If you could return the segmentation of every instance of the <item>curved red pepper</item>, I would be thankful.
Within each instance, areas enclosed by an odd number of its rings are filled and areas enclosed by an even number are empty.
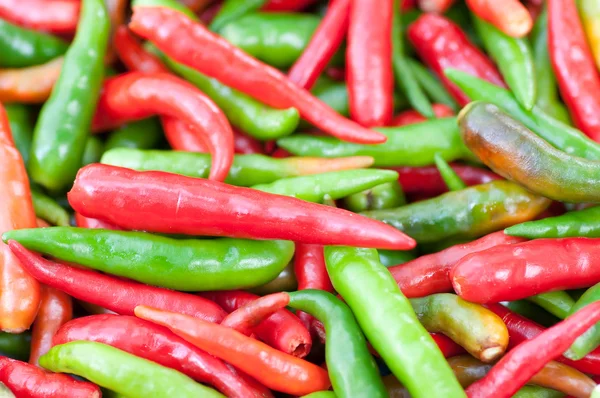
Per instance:
[[[377,1],[367,0],[352,0],[350,7],[350,20],[348,30],[346,58],[346,69],[350,114],[352,119],[364,126],[370,127],[387,125],[391,120],[393,113],[393,97],[394,83],[392,63],[392,25],[394,1],[390,0]]]
[[[177,234],[220,236],[261,239],[280,239],[306,243],[398,249],[412,249],[415,245],[414,240],[398,230],[383,223],[340,209],[308,202],[294,198],[263,192],[249,188],[237,187],[214,181],[155,171],[140,172],[129,169],[100,164],[91,164],[79,170],[73,188],[68,194],[69,201],[74,210],[88,217],[98,218],[128,229]]]
[[[142,304],[153,305],[158,308],[162,308],[180,312],[212,322],[221,322],[226,315],[225,311],[213,302],[194,295],[164,289],[113,277],[83,268],[77,268],[47,260],[36,253],[29,251],[15,241],[9,241],[8,245],[12,251],[21,262],[26,271],[42,283],[62,291],[77,299],[89,302],[123,315],[132,315],[135,306]]]
[[[362,127],[338,114],[332,109],[305,90],[297,86],[278,70],[267,65],[251,57],[222,38],[206,29],[202,24],[193,21],[183,14],[170,9],[157,7],[136,7],[129,27],[137,34],[153,42],[157,47],[176,60],[253,97],[273,107],[280,108],[296,107],[302,117],[325,132],[346,141],[373,144],[385,142],[386,137],[379,133]]]
[[[0,0],[0,18],[4,19],[18,25],[29,28],[59,34],[73,34],[76,29],[79,17],[80,5],[80,1],[62,0]]]
[[[462,105],[466,105],[470,100],[458,87],[448,80],[444,74],[444,69],[449,68],[457,69],[502,87],[506,87],[500,74],[490,59],[470,41],[460,27],[444,17],[433,14],[422,14],[408,29],[408,36],[420,57],[438,76],[455,99]]]
[[[403,126],[423,122],[429,120],[423,116],[415,110],[407,110],[395,116],[391,121],[390,126]],[[435,116],[438,118],[453,116],[454,112],[451,108],[444,104],[432,104]]]
[[[59,345],[78,340],[84,340],[98,342],[110,345],[119,349],[179,371],[200,382],[214,386],[225,395],[231,397],[264,397],[264,391],[257,391],[245,382],[236,372],[231,369],[222,361],[203,351],[182,339],[165,328],[132,316],[113,315],[106,314],[83,317],[70,321],[60,328],[52,340],[53,345]]]
[[[263,321],[271,316],[276,312],[284,308],[289,302],[289,295],[284,292],[279,292],[260,297],[244,305],[226,316],[221,325],[231,328],[249,337],[253,333],[253,329]]]
[[[233,160],[233,132],[226,117],[218,107],[207,97],[192,85],[181,79],[169,74],[144,74],[140,72],[131,72],[106,80],[99,102],[93,125],[98,126],[109,124],[118,125],[131,120],[144,118],[156,114],[177,118],[193,126],[206,142],[212,156],[212,164],[209,179],[224,180],[227,175]]]
[[[302,357],[306,356],[310,351],[312,344],[312,340],[308,331],[296,316],[288,310],[281,309],[263,321],[252,330],[258,338],[273,347],[281,351],[295,356]],[[259,296],[243,291],[237,290],[235,291],[224,291],[206,292],[200,293],[201,296],[213,301],[223,308],[226,311],[231,313],[243,306],[256,300]]]
[[[144,49],[134,37],[126,26],[122,25],[117,28],[114,39],[114,46],[121,61],[129,70],[142,72],[149,74],[163,72],[167,73],[169,71],[157,57],[144,50]]]
[[[559,86],[562,97],[567,105],[575,123],[583,132],[595,141],[600,142],[600,93],[600,78],[581,23],[575,2],[562,0],[548,0],[548,46],[553,67]]]

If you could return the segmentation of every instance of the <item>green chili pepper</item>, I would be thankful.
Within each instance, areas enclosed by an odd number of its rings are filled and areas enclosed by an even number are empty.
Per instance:
[[[345,116],[349,116],[349,102],[347,86],[344,82],[335,81],[326,77],[322,76],[317,81],[311,90],[312,94],[324,102],[338,113]]]
[[[466,188],[467,186],[462,180],[443,158],[438,152],[434,156],[434,160],[437,168],[449,191],[457,191]]]
[[[396,179],[395,181],[379,185],[367,190],[348,196],[342,200],[345,208],[354,212],[359,212],[363,211],[385,209],[399,207],[406,204],[406,199],[402,188]]]
[[[23,28],[0,18],[0,53],[2,56],[0,59],[0,67],[11,68],[19,68],[37,65],[45,63],[63,54],[67,51],[68,45],[65,41],[54,36],[33,30]]]
[[[222,28],[231,22],[237,20],[245,15],[258,10],[266,3],[266,0],[225,0],[216,16],[213,19],[209,26],[211,30],[219,32]]]
[[[332,391],[319,391],[304,396],[300,398],[337,398],[336,394]],[[591,397],[594,398],[596,397]]]
[[[483,20],[476,16],[473,16],[475,26],[487,52],[496,63],[503,77],[519,103],[527,110],[531,110],[536,101],[536,71],[534,67],[533,56],[532,52],[526,39],[515,38],[507,35],[491,24]]]
[[[104,144],[102,140],[95,136],[89,136],[86,143],[84,153],[82,159],[82,166],[90,164],[99,162],[102,155],[104,151]]]
[[[600,345],[600,324],[599,322],[576,339],[569,349],[564,354],[568,359],[577,360],[581,359]],[[578,311],[589,304],[600,301],[600,282],[588,289],[570,309],[570,315]]]
[[[240,186],[250,186],[271,183],[279,179],[319,173],[325,170],[336,170],[354,168],[350,166],[352,158],[340,159],[327,159],[294,157],[284,158],[274,158],[264,155],[252,154],[250,155],[235,155],[233,163],[225,182],[229,184]],[[129,168],[142,171],[149,170],[155,170],[169,172],[194,177],[205,178],[209,175],[211,159],[209,154],[186,152],[151,150],[139,150],[123,148],[116,148],[104,153],[101,160],[102,163]],[[358,167],[368,167],[366,163],[357,163]]]
[[[105,144],[105,151],[115,148],[150,149],[156,147],[161,141],[163,134],[160,124],[156,118],[150,118],[132,122],[120,127],[112,132],[109,136]]]
[[[553,292],[548,292],[532,296],[526,299],[541,307],[550,313],[561,319],[565,319],[570,313],[571,309],[575,303],[569,294],[563,291],[555,291]]]
[[[346,196],[392,181],[397,181],[398,177],[398,173],[391,170],[363,169],[345,170],[307,176],[303,176],[281,179],[269,184],[264,184],[252,186],[252,188],[262,191],[281,195],[290,196],[305,200],[311,202],[321,203],[327,195],[334,200],[340,199]]]
[[[104,59],[109,38],[110,23],[106,7],[103,0],[83,0],[77,32],[73,42],[66,53],[60,76],[53,89],[50,97],[41,110],[34,132],[29,169],[32,179],[50,190],[59,191],[67,187],[73,180],[80,167],[91,123],[95,110],[104,74]]]
[[[592,207],[583,210],[570,212],[559,216],[546,218],[515,225],[505,230],[505,234],[513,236],[519,236],[531,239],[542,238],[586,237],[595,238],[600,237],[600,207]]]
[[[402,30],[402,18],[398,0],[394,0],[394,10],[392,30],[392,64],[396,82],[413,108],[427,118],[434,118],[435,116],[432,106],[420,85],[418,81],[413,75],[413,70],[409,65],[405,54]]]
[[[412,166],[416,167],[429,165],[434,163],[434,156],[438,151],[445,160],[450,161],[463,158],[473,158],[469,151],[460,138],[459,131],[456,124],[456,118],[451,117],[432,120],[425,122],[398,127],[380,128],[374,128],[387,137],[386,143],[375,145],[364,145],[345,142],[333,137],[306,135],[295,135],[277,140],[277,144],[295,155],[306,156],[334,157],[363,155],[372,156],[375,160],[374,166]]]
[[[335,290],[341,295],[352,310],[359,324],[370,342],[384,360],[393,373],[408,389],[414,398],[449,397],[465,397],[465,394],[433,340],[419,322],[409,302],[404,296],[388,270],[379,262],[377,250],[371,249],[326,246],[324,250],[327,269]]]
[[[387,268],[396,265],[402,264],[412,260],[417,257],[414,251],[385,250],[378,250],[379,258],[381,263]]]
[[[293,268],[293,263],[291,262],[282,270],[276,278],[269,282],[263,285],[249,289],[249,291],[253,293],[261,296],[284,291],[293,291],[297,290],[297,282]]]
[[[354,317],[353,313],[347,305],[328,292],[319,290],[303,290],[289,293],[290,298],[289,306],[297,310],[304,311],[316,318],[324,324],[327,344],[325,344],[327,369],[331,380],[334,392],[341,397],[387,397],[387,392],[379,374],[378,368],[370,353],[364,336]]]
[[[468,238],[475,238],[517,223],[532,219],[546,209],[551,202],[546,198],[533,194],[520,186],[508,181],[498,180],[485,184],[469,187],[460,191],[449,192],[434,198],[417,202],[401,207],[393,209],[368,211],[360,214],[385,222],[406,233],[420,243],[434,242],[453,237]]]
[[[31,341],[31,334],[28,332],[16,334],[0,332],[0,355],[6,356],[14,359],[27,361],[29,357]]]
[[[546,327],[550,327],[561,320],[550,314],[546,311],[535,304],[531,302],[524,300],[518,300],[505,303],[505,306],[512,311]]]
[[[536,386],[530,385],[526,385],[519,390],[512,398],[560,398],[565,396],[565,394],[561,392],[547,388]]]
[[[9,120],[12,135],[15,145],[21,154],[21,155],[25,164],[27,166],[29,158],[34,125],[34,113],[31,107],[23,104],[3,104]]]
[[[546,113],[552,116],[563,123],[570,124],[570,119],[569,114],[566,108],[561,102],[558,96],[557,82],[553,71],[548,48],[548,24],[547,11],[546,6],[537,18],[537,19],[531,34],[533,49],[535,71],[535,75],[537,90],[537,98],[536,105]]]
[[[128,397],[176,397],[180,398],[189,397],[225,397],[212,389],[196,382],[179,372],[105,344],[88,341],[75,341],[52,347],[48,353],[39,358],[39,362],[42,367],[54,372],[69,373],[81,376],[100,386],[105,387]]]
[[[37,189],[32,187],[31,190],[32,200],[36,216],[54,225],[63,226],[68,226],[70,219],[69,215],[66,210],[61,207],[54,199],[44,194]]]
[[[494,105],[480,102],[473,102],[466,106],[459,115],[459,124],[463,139],[467,146],[495,172],[522,185],[528,189],[543,196],[560,201],[575,202],[600,202],[600,162],[573,156],[555,148]]]
[[[300,56],[308,44],[313,34],[320,22],[320,18],[312,14],[292,13],[257,12],[245,15],[227,24],[220,30],[219,34],[228,41],[254,57],[272,66],[283,69],[291,67]]]
[[[459,111],[459,106],[441,83],[427,68],[417,61],[409,58],[407,61],[413,73],[414,78],[418,81],[419,84],[431,99],[435,102],[445,104],[455,111]]]
[[[235,289],[259,286],[276,278],[293,257],[294,247],[293,242],[283,241],[260,241],[224,238],[220,239],[174,239],[142,232],[117,231],[69,227],[53,227],[49,228],[23,229],[10,231],[3,235],[3,240],[13,239],[30,249],[98,270],[149,284],[177,290],[192,291]]]
[[[530,111],[523,109],[508,90],[497,86],[486,81],[460,71],[452,69],[446,69],[444,73],[454,83],[470,98],[474,101],[486,101],[498,106],[535,133],[555,147],[569,154],[592,160],[600,160],[600,146],[586,136],[582,132],[563,123],[549,116],[536,106]]]

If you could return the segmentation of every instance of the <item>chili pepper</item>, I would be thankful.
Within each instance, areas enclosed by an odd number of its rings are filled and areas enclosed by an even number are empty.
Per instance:
[[[324,102],[342,116],[349,116],[349,102],[347,86],[344,82],[336,82],[326,77],[320,77],[312,88],[311,93],[319,99]],[[335,1],[339,3],[340,0]]]
[[[82,166],[89,165],[87,164],[95,163],[99,162],[102,155],[104,151],[104,143],[98,137],[90,136],[87,140],[82,158]]]
[[[428,331],[442,333],[449,337],[464,348],[472,355],[484,362],[491,362],[503,355],[508,344],[508,331],[500,318],[490,311],[476,304],[470,303],[453,294],[441,293],[421,298],[416,298],[409,300],[420,322]]]
[[[242,306],[229,314],[221,323],[221,325],[231,328],[247,336],[252,335],[254,326],[255,327],[279,310],[287,306],[289,301],[289,296],[283,292],[279,292],[260,297]]]
[[[600,207],[593,207],[583,210],[569,212],[563,215],[538,220],[516,225],[506,229],[505,234],[513,236],[522,236],[530,239],[543,238],[589,237],[592,238],[600,237],[600,223],[597,221],[600,216]]]
[[[67,375],[47,372],[33,365],[16,360],[4,357],[0,357],[0,381],[14,393],[18,397],[38,397],[73,398],[94,398],[102,396],[100,390],[94,383],[79,381]]]
[[[265,4],[263,8],[264,10],[273,11],[298,11],[303,9],[316,1],[314,0],[268,0]]]
[[[294,157],[278,159],[262,155],[236,155],[228,176],[225,181],[231,185],[248,186],[271,183],[279,179],[328,172],[365,168],[373,165],[373,158],[366,156],[360,156],[330,159],[322,158]],[[105,152],[101,160],[102,163],[129,168],[142,171],[156,170],[202,178],[207,177],[210,169],[210,156],[205,154],[168,151],[145,151],[126,149],[115,149]]]
[[[378,250],[380,261],[386,268],[396,265],[403,264],[413,260],[416,258],[416,252],[414,251],[382,250]]]
[[[209,26],[212,31],[220,32],[222,28],[231,22],[237,20],[245,15],[258,10],[265,4],[267,0],[224,0],[218,12],[211,21]]]
[[[428,120],[420,114],[414,110],[407,110],[395,116],[389,126],[402,126],[417,123],[424,122]],[[441,118],[454,116],[453,110],[447,106],[443,104],[433,104],[432,108],[436,118]]]
[[[447,78],[444,74],[444,70],[448,68],[456,68],[472,75],[477,76],[501,87],[505,87],[501,76],[491,61],[478,49],[471,43],[460,27],[444,17],[433,14],[423,14],[408,28],[408,36],[420,56],[424,61],[438,76],[449,91],[459,104],[464,105],[469,102],[469,97],[451,82]]]
[[[303,51],[293,64],[288,72],[289,79],[300,87],[310,90],[340,46],[345,36],[348,29],[349,20],[350,0],[336,0],[329,2],[326,12],[323,18]]]
[[[171,147],[175,150],[194,152],[210,153],[209,147],[205,139],[201,136],[193,125],[189,124],[184,120],[178,119],[173,117],[163,116],[161,122],[167,141]]]
[[[116,226],[97,219],[89,218],[83,216],[78,213],[75,213],[75,224],[79,227],[83,228],[102,229],[116,230],[120,230],[120,228]]]
[[[569,314],[575,302],[569,295],[569,294],[563,291],[553,291],[532,296],[527,298],[529,301],[533,302],[558,318],[565,319]]]
[[[506,35],[518,38],[526,36],[533,26],[533,21],[531,16],[528,11],[522,3],[516,0],[510,0],[500,3],[494,1],[484,0],[467,0],[467,4],[473,13],[483,20],[490,23]]]
[[[445,105],[454,111],[458,111],[458,105],[454,99],[438,79],[428,70],[421,63],[409,58],[408,57],[407,61],[415,79],[417,80],[419,84],[430,98],[437,103]],[[435,114],[436,112],[436,104],[431,104]]]
[[[264,154],[265,152],[262,143],[256,139],[250,136],[236,130],[233,130],[234,134],[234,152],[237,154]]]
[[[79,318],[69,322],[59,329],[53,340],[53,345],[60,345],[74,341],[83,340],[107,344],[136,356],[155,362],[161,365],[178,371],[200,382],[212,385],[224,394],[234,397],[259,396],[258,392],[253,390],[239,375],[220,360],[197,348],[164,328],[132,316],[121,316],[106,314]]]
[[[34,125],[33,122],[33,111],[31,107],[21,104],[5,104],[4,107],[9,120],[10,128],[12,133],[12,137],[16,147],[19,151],[25,165],[28,163],[30,148]]]
[[[152,285],[183,291],[220,290],[258,286],[275,278],[291,259],[293,254],[293,243],[284,241],[251,241],[230,239],[208,240],[189,239],[181,240],[158,236],[140,232],[116,231],[69,227],[55,227],[42,229],[25,229],[9,232],[3,236],[5,241],[15,240],[29,249],[45,253],[59,259],[83,265],[93,269]]]
[[[511,225],[531,219],[547,208],[550,202],[544,198],[533,194],[516,184],[506,181],[499,180],[485,184],[467,188],[460,191],[450,192],[437,197],[393,209],[368,211],[361,214],[374,219],[382,221],[406,233],[420,243],[434,242],[453,237],[467,238],[478,237],[505,227]]]
[[[322,203],[325,198],[329,197],[334,200],[339,199],[358,192],[375,187],[381,184],[397,181],[398,176],[396,172],[389,170],[365,169],[357,169],[317,174],[310,176],[304,176],[281,179],[269,184],[256,185],[251,188],[266,192],[281,195],[290,196],[311,202]]]
[[[587,135],[595,141],[600,141],[600,117],[591,110],[600,105],[600,96],[598,92],[600,88],[600,79],[580,21],[575,2],[555,1],[548,1],[548,46],[553,67],[562,96],[576,125]]]
[[[276,312],[256,326],[253,331],[258,338],[277,350],[299,357],[304,357],[309,353],[312,343],[310,335],[306,329],[295,315],[283,309]],[[230,313],[254,301],[259,297],[251,293],[243,291],[218,291],[213,292],[206,292],[200,293],[201,296],[213,301]]]
[[[29,170],[33,180],[51,190],[58,191],[63,189],[71,183],[80,165],[90,124],[95,110],[104,72],[103,61],[106,51],[110,26],[106,8],[102,0],[83,0],[80,21],[80,26],[74,40],[66,54],[59,79],[53,89],[52,94],[41,110],[34,132]],[[47,12],[47,5],[40,8]]]
[[[148,149],[155,148],[161,140],[162,132],[157,120],[153,118],[149,118],[129,123],[118,128],[110,134],[105,144],[105,152],[115,148]]]
[[[600,192],[595,191],[596,180],[600,167],[599,163],[567,154],[555,148],[494,105],[475,101],[461,111],[458,121],[465,144],[496,173],[519,183],[532,191],[556,200],[576,202],[595,202],[600,200]],[[561,173],[552,173],[558,168],[562,169]]]
[[[52,90],[59,77],[64,58],[61,56],[44,64],[18,69],[8,69],[0,70],[0,101],[5,102],[36,103],[42,103],[49,97]]]
[[[389,272],[379,262],[376,250],[342,247],[328,247],[324,248],[327,270],[335,289],[344,299],[353,312],[366,337],[381,356],[394,374],[408,389],[413,397],[460,397],[464,395],[460,386],[431,338],[417,319],[408,300],[403,296]],[[392,318],[388,314],[395,314]]]
[[[491,394],[495,397],[510,397],[547,363],[552,359],[559,356],[580,335],[600,319],[600,303],[594,303],[579,311],[564,321],[546,330],[531,340],[522,343],[504,356],[490,371],[484,378],[471,385],[466,391],[469,397],[487,397]]]
[[[381,223],[357,216],[347,211],[250,189],[231,186],[214,181],[197,179],[160,172],[141,172],[105,165],[90,165],[81,169],[68,199],[75,210],[85,216],[99,218],[129,229],[136,229],[157,232],[267,239],[282,239],[315,244],[352,244],[392,249],[411,249],[415,243],[411,238]],[[243,203],[229,201],[231,194],[244,199]],[[163,221],[165,217],[172,220],[167,226]],[[152,209],[153,217],[146,209]],[[223,205],[214,207],[215,202]],[[288,228],[293,223],[294,229]],[[242,223],[248,227],[241,228]]]
[[[327,369],[336,395],[343,396],[387,397],[386,391],[379,375],[378,369],[367,347],[366,340],[355,319],[350,308],[330,293],[319,290],[303,290],[289,293],[289,305],[293,308],[307,312],[324,323],[327,335],[326,354]]]
[[[158,307],[177,311],[214,322],[220,322],[226,314],[219,306],[203,298],[188,294],[154,287],[117,278],[82,268],[77,268],[43,259],[40,255],[29,251],[13,240],[8,245],[29,273],[42,283],[62,291],[73,297],[102,307],[124,315],[132,315],[134,307],[142,303]]]
[[[509,91],[457,70],[449,69],[443,72],[468,95],[474,101],[483,101],[491,103],[499,107],[555,147],[569,154],[592,160],[600,160],[600,145],[591,140],[580,131],[569,126],[547,115],[535,106],[532,111],[527,111],[520,107]]]
[[[55,200],[32,187],[31,192],[32,201],[35,212],[37,216],[54,225],[67,226],[69,225],[69,215]]]
[[[0,50],[3,56],[0,62],[0,67],[6,67],[19,68],[37,65],[47,62],[65,53],[67,49],[68,45],[65,41],[47,34],[26,29],[0,18]]]
[[[596,324],[576,339],[567,352],[565,352],[565,356],[570,359],[575,360],[581,359],[594,350],[600,345],[600,324]],[[568,315],[572,315],[586,306],[590,305],[595,302],[600,301],[600,282],[587,290],[570,309]]]
[[[320,391],[305,395],[301,398],[335,398],[338,396],[332,391]]]
[[[118,26],[114,39],[114,44],[120,60],[129,70],[142,72],[152,74],[150,73],[168,72],[168,70],[156,56],[144,50],[127,28],[126,26]]]
[[[325,370],[311,363],[276,350],[261,342],[252,339],[234,330],[215,324],[207,322],[181,314],[160,310],[145,306],[138,306],[135,310],[136,316],[166,327],[182,338],[213,355],[226,361],[253,377],[267,387],[274,390],[296,395],[301,395],[328,388],[330,384],[329,379]]]
[[[594,59],[597,66],[600,66],[600,53],[598,46],[600,43],[600,26],[596,20],[600,14],[600,3],[596,0],[581,0],[576,3],[579,10],[579,15],[589,43],[589,47],[592,53]]]
[[[392,46],[392,64],[396,83],[407,98],[412,107],[420,114],[427,118],[431,118],[435,115],[431,105],[428,99],[415,76],[413,70],[408,63],[406,53],[404,46],[404,36],[402,26],[402,16],[397,0],[392,0],[393,8],[393,21],[391,34]],[[373,25],[379,25],[379,22],[370,21]],[[389,117],[387,122],[391,121]]]
[[[332,137],[305,135],[295,135],[277,140],[277,144],[295,155],[306,156],[337,157],[342,156],[372,156],[375,160],[374,166],[425,166],[433,163],[435,153],[439,151],[446,160],[450,161],[460,158],[472,158],[459,136],[455,118],[443,118],[401,127],[380,128],[376,129],[384,134],[388,139],[383,145],[361,145],[353,143],[346,143]]]
[[[55,334],[62,325],[71,319],[73,315],[72,300],[68,295],[58,290],[43,285],[41,292],[41,296],[40,307],[33,325],[31,351],[29,359],[29,363],[37,365],[39,357],[47,352],[52,347],[52,339]]]
[[[53,0],[49,1],[31,0],[20,1],[18,0],[2,0],[0,3],[0,18],[27,28],[59,34],[69,34],[75,32],[76,27],[80,16],[80,3],[68,0]]]
[[[40,358],[40,364],[45,368],[54,372],[63,372],[77,374],[99,385],[110,389],[118,393],[128,396],[171,396],[175,395],[179,397],[224,397],[223,395],[212,389],[195,382],[190,378],[175,370],[162,366],[150,361],[130,354],[106,344],[87,341],[74,341],[64,344],[55,346],[46,354]],[[120,372],[113,372],[117,367]],[[95,358],[91,362],[89,358]]]
[[[31,343],[31,333],[25,332],[18,334],[0,332],[0,356],[4,356],[19,360],[25,361],[29,358]]]
[[[135,11],[129,28],[139,35],[152,41],[156,46],[174,59],[249,95],[271,106],[279,108],[295,107],[302,117],[327,133],[343,139],[361,143],[382,143],[386,138],[379,133],[366,129],[340,116],[305,90],[298,87],[277,70],[258,61],[237,49],[225,40],[215,35],[199,24],[191,20],[182,14],[165,8],[138,7]],[[161,25],[161,34],[155,29]]]
[[[450,191],[458,191],[466,188],[467,186],[454,171],[450,166],[443,158],[438,152],[434,156],[434,160],[437,168],[444,182]]]
[[[511,245],[500,245],[465,257],[456,264],[451,273],[454,290],[466,300],[479,303],[487,303],[519,299],[550,291],[578,288],[589,286],[600,281],[599,268],[594,266],[596,257],[594,248],[598,243],[598,239],[576,238],[565,238],[563,239],[542,239]],[[540,267],[541,258],[544,265]]]
[[[406,204],[406,199],[402,188],[398,182],[394,181],[376,186],[359,193],[356,193],[348,196],[343,199],[344,207],[354,212],[359,212],[369,210],[375,210],[399,207]]]
[[[464,348],[457,344],[453,340],[446,336],[442,334],[434,333],[429,333],[446,359],[457,355],[462,354],[465,352]]]

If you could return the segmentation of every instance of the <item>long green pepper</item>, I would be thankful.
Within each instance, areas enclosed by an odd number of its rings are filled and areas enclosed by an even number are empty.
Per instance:
[[[211,30],[218,32],[230,22],[237,20],[245,15],[258,10],[263,7],[267,0],[225,0],[216,16],[213,19],[209,26]]]
[[[378,210],[399,207],[406,204],[406,198],[401,186],[398,181],[391,182],[379,185],[359,193],[353,194],[344,198],[343,203],[345,208],[354,212],[358,212],[370,210]]]
[[[52,198],[43,193],[36,188],[32,187],[31,192],[32,200],[36,216],[48,222],[53,225],[62,226],[68,226],[70,219],[69,214]]]
[[[599,322],[576,339],[564,355],[570,359],[575,360],[580,360],[600,345],[600,324]],[[600,282],[587,290],[572,307],[569,315],[571,315],[588,305],[595,302],[600,301]]]
[[[109,136],[105,144],[105,151],[115,148],[150,149],[154,148],[160,143],[163,136],[163,132],[158,119],[154,118],[142,119],[144,120],[134,121],[126,124],[113,131]]]
[[[571,310],[575,304],[575,302],[568,293],[561,291],[554,291],[540,294],[529,297],[526,299],[541,307],[553,315],[561,319],[565,319],[569,315]]]
[[[441,176],[449,191],[457,191],[466,188],[467,186],[450,166],[443,158],[440,154],[436,153],[434,157],[435,164]]]
[[[433,75],[426,67],[416,60],[409,58],[407,61],[413,73],[414,78],[418,81],[419,84],[431,99],[435,102],[447,105],[456,112],[460,109],[458,105],[454,99],[445,88],[436,76]]]
[[[14,144],[21,154],[25,165],[27,165],[29,160],[31,144],[34,127],[34,120],[35,114],[33,109],[28,105],[14,103],[16,104],[3,104],[8,117]]]
[[[600,207],[592,207],[584,210],[569,212],[560,216],[545,218],[541,220],[532,221],[512,226],[512,227],[505,229],[505,234],[513,236],[518,236],[531,239],[544,238],[586,237],[593,238],[600,238]]]
[[[104,59],[109,39],[110,23],[106,7],[103,0],[83,0],[77,32],[73,42],[66,53],[60,76],[53,89],[50,97],[41,110],[34,133],[29,169],[32,179],[52,191],[63,191],[73,180],[80,167],[91,123],[96,107],[104,75]]]

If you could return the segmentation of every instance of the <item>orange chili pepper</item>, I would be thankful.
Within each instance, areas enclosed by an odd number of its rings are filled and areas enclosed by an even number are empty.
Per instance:
[[[527,8],[518,0],[466,0],[467,4],[471,11],[484,20],[490,23],[506,34],[513,37],[523,37],[529,33],[533,26],[533,20]]]
[[[40,103],[44,102],[49,96],[55,83],[59,77],[63,61],[63,57],[59,57],[44,64],[20,69],[10,69],[0,70],[0,102]]]

